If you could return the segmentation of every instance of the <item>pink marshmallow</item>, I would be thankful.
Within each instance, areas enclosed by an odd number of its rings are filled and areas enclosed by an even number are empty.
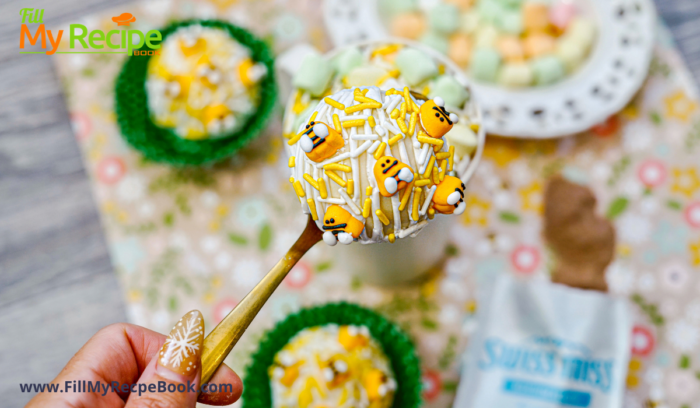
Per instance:
[[[565,0],[556,2],[550,9],[550,20],[553,25],[562,30],[564,30],[571,22],[576,15],[577,11],[576,7],[570,0],[568,1]]]

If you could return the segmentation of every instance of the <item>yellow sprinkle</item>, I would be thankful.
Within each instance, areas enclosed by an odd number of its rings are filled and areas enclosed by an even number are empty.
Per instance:
[[[423,190],[419,187],[418,187],[414,189],[414,194],[413,198],[411,218],[415,221],[418,221],[419,217],[419,211],[420,199],[422,191]]]
[[[305,193],[300,181],[297,180],[293,182],[294,189],[296,193],[299,197],[304,197],[305,195]]]
[[[351,167],[343,164],[337,163],[332,163],[323,166],[324,170],[335,171],[350,172],[352,171]]]
[[[291,168],[295,167],[295,156],[292,156],[289,158],[288,165]]]
[[[374,158],[377,160],[383,156],[386,146],[387,146],[385,142],[382,142],[377,149],[374,154]]]
[[[375,213],[378,217],[382,224],[387,225],[391,222],[389,220],[387,217],[381,209],[379,209],[375,211]]]
[[[303,131],[293,137],[287,142],[289,146],[293,145],[298,142],[298,141],[303,135],[305,131]]]
[[[313,220],[318,220],[318,216],[315,204],[315,202],[313,199],[309,198],[307,201],[312,217]]]
[[[371,200],[370,198],[366,198],[364,204],[362,213],[364,218],[368,218],[371,213]]]
[[[414,181],[411,182],[404,190],[403,197],[402,195],[400,204],[399,208],[399,211],[403,211],[405,209],[409,199],[410,195],[410,194],[413,189],[414,184],[418,176],[417,174],[414,174]]]
[[[322,199],[326,199],[328,196],[327,189],[325,181],[321,176],[317,180],[318,188],[320,195]]]
[[[374,128],[376,126],[376,122],[374,116],[370,116],[368,119],[368,124],[369,122],[370,127]]]
[[[319,112],[315,111],[314,112],[310,118],[309,121],[309,123],[312,122],[316,119],[318,113]]]
[[[441,170],[439,174],[439,181],[441,182],[444,180],[447,169],[447,160],[445,159],[443,159],[440,163]]]
[[[389,234],[388,238],[390,243],[394,243],[396,239],[394,233],[390,233],[392,234]]]
[[[400,129],[403,133],[408,133],[408,128],[403,117],[400,116],[396,121]]]
[[[376,49],[372,51],[371,56],[373,57],[377,55],[383,55],[390,54],[396,51],[401,48],[401,45],[397,44],[390,44],[392,45],[387,45]]]
[[[433,219],[435,215],[435,211],[434,208],[430,207],[428,211],[428,217],[431,221]]]
[[[366,194],[367,196],[371,196],[373,190],[372,186],[368,186],[366,189]]]
[[[375,103],[363,103],[353,106],[346,108],[345,111],[346,114],[349,114],[361,111],[367,109],[378,109],[382,107],[382,103],[373,102]]]
[[[317,190],[319,190],[319,186],[317,182],[308,174],[306,173],[304,173],[303,177],[305,181],[307,181],[311,186]]]
[[[366,103],[379,103],[379,102],[375,100],[365,96],[361,94],[356,94],[355,93],[354,98],[357,102]]]
[[[407,104],[407,110],[409,111],[413,111],[413,107],[411,103],[412,100],[409,89],[408,87],[404,87],[403,91],[403,95],[405,100]]]
[[[392,146],[399,141],[404,138],[403,134],[399,134],[389,139],[388,145],[389,143],[389,146]]]
[[[421,135],[417,136],[417,140],[422,143],[427,143],[433,145],[440,145],[444,143],[441,139],[431,138],[433,137],[419,136]]]
[[[347,189],[348,195],[352,198],[354,194],[354,181],[353,179],[349,179],[348,181],[347,179]]]
[[[409,136],[414,134],[418,118],[418,115],[415,111],[411,113],[408,131]]]
[[[446,158],[450,157],[450,153],[448,152],[440,152],[435,155],[438,160],[446,159]]]
[[[396,89],[392,88],[390,89],[385,93],[388,95],[393,95],[397,93]]]
[[[479,124],[473,123],[472,122],[469,126],[472,131],[477,132],[478,132],[480,128]]]
[[[433,167],[432,173],[433,179],[434,184],[438,185],[440,181],[439,176],[439,172],[438,167]]]
[[[392,69],[394,70],[389,71],[389,75],[390,75],[395,78],[397,78],[400,74],[400,70],[396,69]]]
[[[326,97],[324,100],[327,104],[335,108],[340,110],[344,110],[345,109],[345,105],[342,104],[329,97]]]
[[[407,106],[406,102],[402,102],[400,106],[400,114],[399,116],[400,118],[405,120],[405,116],[407,112]]]
[[[415,181],[415,186],[420,187],[426,186],[432,183],[431,182],[429,179],[423,179]]]
[[[431,157],[426,168],[425,172],[423,173],[423,177],[427,179],[428,178],[432,175],[432,171],[434,164],[436,160],[434,156],[431,156]]]
[[[449,166],[448,170],[451,171],[452,171],[454,162],[455,146],[450,146],[448,151],[450,156],[449,157]]]
[[[325,174],[331,179],[341,186],[342,187],[346,187],[346,182],[339,176],[334,172],[332,171],[325,170]]]
[[[391,112],[390,117],[392,119],[397,119],[399,117],[400,113],[401,112],[397,109],[395,109]]]
[[[291,183],[293,184],[295,180],[294,177],[290,177],[289,179],[290,183]]]
[[[337,132],[341,132],[342,129],[338,114],[333,114],[333,121],[335,129]]]
[[[362,119],[357,119],[353,120],[349,120],[341,123],[343,128],[347,128],[363,126],[366,120]]]
[[[368,89],[363,89],[361,92],[362,95],[364,96],[368,93],[369,89],[367,88]]]
[[[379,78],[376,82],[376,86],[379,86],[389,79],[393,77],[390,73],[387,73]],[[387,95],[390,95],[388,92]]]

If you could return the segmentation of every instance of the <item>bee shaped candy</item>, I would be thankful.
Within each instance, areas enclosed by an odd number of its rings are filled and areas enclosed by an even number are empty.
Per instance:
[[[435,98],[424,103],[420,108],[420,118],[421,124],[427,134],[434,138],[441,138],[448,132],[451,130],[454,124],[458,123],[459,118],[456,114],[447,112],[445,109],[445,103],[443,99],[439,97],[435,97]]]
[[[445,176],[444,180],[438,185],[432,200],[436,211],[442,214],[462,214],[466,207],[464,200],[464,194],[465,186],[460,179],[452,176]]]
[[[325,380],[329,388],[334,388],[340,386],[350,378],[350,371],[348,363],[339,356],[335,356],[327,361],[321,363],[322,371]]]
[[[324,223],[323,227],[324,232],[323,237],[324,242],[331,246],[335,246],[339,241],[343,244],[350,244],[361,234],[365,226],[363,222],[358,220],[351,215],[350,212],[337,205],[332,205],[327,210],[324,217]]]
[[[315,162],[320,162],[334,155],[338,150],[344,146],[344,141],[342,135],[334,129],[322,122],[311,122],[306,125],[306,129],[300,139],[299,143],[302,149],[306,154],[309,159]]]
[[[407,184],[413,181],[414,175],[412,168],[395,158],[387,156],[382,156],[376,163],[373,170],[380,193],[383,197],[391,197],[399,191],[407,186]]]
[[[378,369],[370,369],[364,376],[362,381],[366,391],[370,404],[374,401],[380,400],[388,394],[396,390],[396,382],[392,379],[387,377],[387,375]]]

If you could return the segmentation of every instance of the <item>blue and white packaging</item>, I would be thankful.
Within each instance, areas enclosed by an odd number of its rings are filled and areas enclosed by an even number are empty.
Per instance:
[[[584,291],[545,281],[522,280],[509,275],[503,275],[496,279],[491,289],[483,290],[477,314],[478,328],[471,340],[464,361],[462,377],[453,408],[553,408],[557,407],[606,408],[618,408],[622,406],[630,349],[631,319],[627,303],[600,292]]]

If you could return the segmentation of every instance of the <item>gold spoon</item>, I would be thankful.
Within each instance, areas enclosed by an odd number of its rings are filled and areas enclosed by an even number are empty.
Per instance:
[[[304,255],[312,247],[322,239],[322,232],[309,215],[306,227],[296,242],[287,253],[272,269],[241,301],[209,334],[204,340],[202,356],[202,367],[201,384],[208,382],[246,330],[259,311],[289,272]]]
[[[287,253],[272,269],[210,333],[204,340],[202,356],[202,371],[201,380],[202,384],[210,380],[215,372],[241,337],[260,310],[288,273],[304,255],[307,251],[322,239],[322,232],[309,215],[306,227],[296,242]],[[412,95],[417,99],[428,100],[424,95],[411,91]]]

